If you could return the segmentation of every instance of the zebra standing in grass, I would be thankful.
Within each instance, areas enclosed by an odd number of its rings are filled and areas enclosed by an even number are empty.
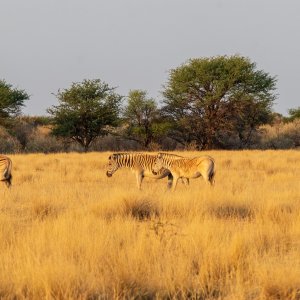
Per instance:
[[[177,182],[179,178],[197,178],[201,176],[205,179],[204,180],[212,185],[214,184],[215,168],[215,163],[213,158],[209,156],[201,156],[193,158],[179,158],[175,159],[176,155],[165,153],[159,153],[156,158],[156,160],[152,171],[154,175],[161,171],[163,169],[169,169],[173,177],[172,188],[173,192],[176,188]]]
[[[162,168],[154,175],[152,171],[157,156],[148,154],[138,153],[130,153],[115,153],[109,156],[109,163],[108,161],[106,176],[110,177],[120,168],[129,168],[135,172],[137,183],[138,188],[141,189],[141,185],[144,177],[148,177],[156,179],[161,179],[168,176],[168,188],[171,188],[173,180],[173,177],[169,170]],[[188,180],[185,180],[185,184],[189,184]]]
[[[6,186],[9,187],[10,187],[12,178],[11,169],[12,171],[12,163],[11,159],[6,156],[2,155],[0,155],[0,181],[5,182]]]

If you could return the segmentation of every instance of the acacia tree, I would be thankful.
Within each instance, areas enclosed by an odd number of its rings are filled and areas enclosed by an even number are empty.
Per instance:
[[[73,83],[69,89],[59,90],[56,96],[59,102],[59,106],[53,106],[46,111],[53,117],[53,126],[52,133],[56,136],[70,139],[78,143],[87,151],[91,144],[97,137],[105,135],[109,132],[110,128],[118,124],[120,109],[120,104],[123,97],[115,93],[115,88],[110,87],[99,79],[93,80],[85,80],[80,83]]]
[[[155,100],[151,98],[147,98],[147,92],[143,90],[130,90],[128,97],[128,101],[127,105],[124,110],[125,132],[125,137],[136,141],[144,147],[149,148],[150,144],[155,141],[161,136],[164,131],[164,124],[165,123],[161,122],[160,113]]]
[[[169,134],[179,142],[185,144],[195,141],[199,149],[208,149],[222,146],[221,137],[225,134],[234,134],[238,136],[243,144],[249,143],[253,131],[260,125],[266,122],[271,114],[271,108],[276,96],[274,94],[276,78],[261,70],[256,70],[256,65],[247,58],[235,55],[230,57],[222,56],[207,58],[191,59],[186,63],[177,68],[170,71],[169,78],[163,92],[164,101],[163,113],[172,123],[172,129]]]
[[[13,87],[12,85],[7,83],[3,80],[0,80],[0,126],[9,127],[13,124],[13,119],[21,113],[21,109],[24,105],[24,101],[29,99],[29,95],[23,90],[18,89]]]

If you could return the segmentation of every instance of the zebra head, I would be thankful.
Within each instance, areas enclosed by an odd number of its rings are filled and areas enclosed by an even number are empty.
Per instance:
[[[109,156],[109,161],[107,165],[107,169],[106,173],[107,177],[110,177],[118,170],[119,166],[117,162],[117,154],[113,154]]]
[[[163,155],[162,154],[158,154],[155,161],[152,169],[152,173],[155,175],[157,175],[164,167],[163,159]]]

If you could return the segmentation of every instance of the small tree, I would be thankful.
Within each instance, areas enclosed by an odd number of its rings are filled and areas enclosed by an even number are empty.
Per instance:
[[[130,90],[128,97],[128,103],[124,111],[124,119],[126,126],[125,133],[125,137],[136,141],[144,147],[148,148],[151,143],[152,143],[160,137],[164,130],[164,125],[161,121],[159,109],[157,107],[155,100],[151,98],[147,98],[147,92],[142,90]]]
[[[256,69],[256,65],[246,58],[238,56],[220,56],[211,58],[192,59],[178,68],[171,70],[169,79],[163,92],[164,102],[163,112],[173,124],[171,133],[171,137],[184,144],[195,141],[199,149],[208,149],[222,146],[221,136],[234,134],[239,136],[242,144],[248,144],[254,129],[268,120],[275,97],[274,93],[276,80],[267,73]]]
[[[234,133],[237,135],[239,142],[238,148],[243,148],[251,146],[252,142],[252,138],[253,134],[260,125],[265,124],[269,124],[273,119],[273,115],[271,112],[269,103],[266,101],[256,101],[250,98],[240,102],[236,109],[237,113],[232,113],[232,128],[230,131],[231,134]],[[221,141],[224,143],[227,141]]]
[[[20,149],[21,151],[25,151],[33,133],[35,128],[34,127],[33,125],[28,122],[27,122],[22,118],[17,118],[16,122],[15,122],[13,130],[13,134],[19,142],[20,144]]]
[[[300,107],[296,108],[293,108],[288,110],[289,116],[287,119],[289,121],[294,121],[296,119],[300,119]]]
[[[111,126],[116,126],[118,123],[120,108],[121,96],[115,93],[115,88],[110,87],[99,79],[93,80],[85,80],[80,83],[73,83],[69,89],[59,90],[56,96],[59,102],[59,106],[53,106],[46,111],[53,117],[53,127],[52,132],[55,136],[70,139],[78,143],[87,151],[91,144],[97,137],[105,135],[108,133]]]
[[[24,105],[24,101],[29,99],[29,95],[23,90],[18,89],[7,83],[3,80],[0,80],[0,126],[6,127],[10,127],[12,124],[13,118],[21,114],[21,109]]]

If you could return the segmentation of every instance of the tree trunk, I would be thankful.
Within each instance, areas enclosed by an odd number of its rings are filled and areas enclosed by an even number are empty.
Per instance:
[[[87,153],[89,148],[89,144],[85,144],[84,147],[84,152]]]

